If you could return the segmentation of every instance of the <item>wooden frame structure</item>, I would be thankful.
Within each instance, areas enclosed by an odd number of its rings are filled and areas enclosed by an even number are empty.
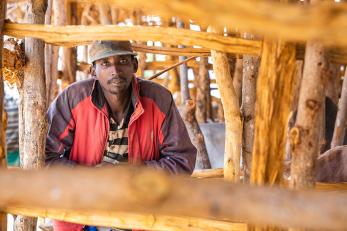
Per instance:
[[[304,59],[307,66],[313,63],[310,54],[318,51],[303,43],[309,40],[325,52],[321,57],[324,61],[347,65],[347,52],[342,47],[347,47],[347,5],[324,2],[306,7],[262,0],[207,1],[199,0],[173,1],[157,0],[155,4],[148,1],[103,0],[103,3],[129,9],[142,7],[148,12],[165,17],[174,15],[186,21],[190,19],[198,22],[205,28],[211,25],[209,32],[200,32],[187,29],[168,27],[97,25],[71,25],[59,26],[43,25],[46,0],[30,0],[32,20],[24,24],[6,22],[2,25],[7,1],[0,3],[0,34],[21,38],[25,38],[27,62],[22,89],[23,101],[21,105],[22,137],[22,157],[29,157],[22,160],[24,169],[43,166],[45,123],[43,115],[46,109],[44,70],[44,43],[68,47],[87,44],[94,40],[133,40],[138,42],[157,41],[171,45],[185,45],[185,48],[147,46],[142,44],[133,44],[137,52],[182,56],[212,56],[212,65],[205,62],[204,68],[214,70],[223,105],[226,128],[226,142],[224,169],[196,171],[194,176],[204,178],[224,178],[233,182],[228,182],[217,179],[191,179],[179,176],[175,177],[144,169],[108,169],[95,171],[83,169],[72,170],[58,169],[35,171],[0,170],[0,211],[34,217],[41,216],[92,225],[102,225],[129,228],[161,230],[247,230],[247,224],[266,226],[271,225],[282,227],[333,230],[343,230],[347,228],[347,208],[339,205],[347,203],[346,193],[295,191],[276,187],[270,188],[265,185],[299,188],[331,189],[335,191],[346,191],[346,184],[327,185],[316,184],[313,178],[314,164],[306,165],[295,159],[299,155],[295,151],[291,169],[300,169],[292,174],[302,179],[298,185],[293,179],[289,183],[283,179],[283,162],[290,109],[296,78],[296,59]],[[243,62],[244,68],[254,59],[261,58],[261,64],[253,63],[255,69],[259,64],[259,73],[257,77],[254,70],[247,73],[256,79],[256,103],[250,104],[246,112],[240,113],[239,98],[233,84],[230,57],[245,55]],[[238,184],[243,174],[240,164],[241,152],[244,114],[255,117],[254,143],[244,158],[252,159],[245,181],[262,187]],[[243,30],[264,35],[263,39],[252,40],[234,36],[225,36],[216,32],[232,24]],[[306,126],[298,123],[291,133],[292,142],[297,145],[293,151],[302,150],[299,156],[315,162],[315,150],[296,149],[300,143],[295,135],[298,127]],[[154,62],[145,64],[145,68],[157,70],[176,61]],[[312,116],[306,128],[310,131],[317,128],[318,118]],[[321,73],[318,68],[304,72],[303,84],[308,86],[310,81],[306,72]],[[309,113],[299,107],[299,118],[306,118]],[[72,0],[77,4],[92,4],[91,0]],[[201,65],[192,60],[187,66],[197,69]],[[0,213],[0,228],[5,228],[5,217]],[[78,192],[82,178],[85,192],[83,196]],[[314,139],[319,140],[319,130],[310,134]],[[88,66],[80,63],[78,68],[86,70]],[[311,88],[323,87],[321,81]],[[1,150],[6,146],[0,136]],[[195,197],[184,198],[184,193],[191,194]],[[3,88],[0,84],[0,100],[3,95]],[[100,181],[97,189],[92,184],[96,181]],[[301,102],[310,100],[301,95]],[[0,164],[4,159],[0,151]],[[46,180],[55,178],[54,184]],[[8,0],[8,4],[20,1]],[[342,116],[340,126],[346,118]],[[322,91],[317,95],[322,99]],[[300,212],[304,216],[294,216]],[[121,189],[113,185],[122,185]],[[108,193],[111,187],[112,195]]]

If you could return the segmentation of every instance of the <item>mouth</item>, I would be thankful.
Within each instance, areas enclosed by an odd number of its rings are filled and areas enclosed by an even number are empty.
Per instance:
[[[108,81],[108,84],[113,85],[121,85],[125,83],[126,81],[123,79],[119,77],[118,78],[114,78]]]

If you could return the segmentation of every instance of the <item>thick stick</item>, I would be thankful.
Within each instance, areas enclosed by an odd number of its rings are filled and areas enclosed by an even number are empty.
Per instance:
[[[327,65],[325,57],[325,52],[323,46],[319,43],[311,41],[307,43],[305,62],[299,99],[297,117],[295,126],[291,131],[291,145],[292,151],[291,174],[291,187],[296,188],[300,188],[313,187],[315,182],[315,167],[319,150],[319,142],[321,126],[321,116],[323,115],[322,106],[324,102],[325,95],[324,88],[324,77],[323,72]]]
[[[286,130],[290,109],[294,84],[296,64],[295,59],[295,46],[282,41],[274,41],[269,39],[265,39],[263,45],[263,50],[257,84],[255,128],[252,161],[251,182],[258,185],[267,184],[279,184],[282,179],[282,172],[283,158],[285,150]]]
[[[293,191],[277,188],[256,187],[247,185],[234,184],[220,180],[207,179],[203,180],[167,175],[154,170],[138,168],[128,169],[119,167],[107,169],[51,169],[38,171],[30,170],[25,171],[15,170],[0,170],[0,208],[15,206],[31,208],[54,208],[67,210],[112,211],[132,212],[140,214],[147,213],[153,213],[161,215],[184,216],[211,219],[222,219],[231,221],[243,221],[249,223],[261,225],[277,225],[283,227],[306,228],[322,230],[345,230],[347,223],[347,206],[340,206],[347,204],[347,195],[342,193],[335,193],[304,191]],[[83,185],[83,193],[81,193],[81,185]],[[97,187],[94,182],[98,182]]]
[[[233,86],[233,82],[230,71],[229,65],[228,58],[226,54],[215,50],[211,50],[211,55],[213,64],[213,68],[218,86],[221,96],[221,100],[223,105],[226,129],[225,142],[224,165],[224,175],[225,179],[233,181],[238,182],[240,178],[240,153],[242,138],[242,126],[240,114],[239,100],[237,96]],[[210,28],[211,31],[216,31],[214,28]]]

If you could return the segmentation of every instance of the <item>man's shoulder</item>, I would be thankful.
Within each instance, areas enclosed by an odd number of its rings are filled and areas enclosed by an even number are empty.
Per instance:
[[[140,90],[140,96],[148,97],[152,98],[161,97],[168,97],[169,100],[172,96],[170,91],[164,87],[159,84],[149,80],[139,79],[138,82],[139,82]]]
[[[140,91],[140,97],[145,97],[150,99],[154,101],[156,105],[160,108],[161,111],[166,111],[171,107],[172,99],[172,95],[170,91],[164,87],[152,81],[140,79],[138,80]]]
[[[90,79],[83,80],[75,82],[71,84],[67,87],[58,95],[56,99],[57,103],[61,101],[66,103],[67,101],[69,106],[73,108],[80,102],[84,99],[90,96],[95,83],[95,79],[90,78]]]

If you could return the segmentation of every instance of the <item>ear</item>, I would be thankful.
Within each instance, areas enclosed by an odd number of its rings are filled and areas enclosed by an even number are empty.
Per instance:
[[[133,73],[136,73],[138,69],[138,61],[136,57],[134,57],[133,60],[133,69],[134,69]]]
[[[90,68],[90,73],[92,77],[92,78],[96,79],[97,77],[96,78],[95,64],[93,64]]]

